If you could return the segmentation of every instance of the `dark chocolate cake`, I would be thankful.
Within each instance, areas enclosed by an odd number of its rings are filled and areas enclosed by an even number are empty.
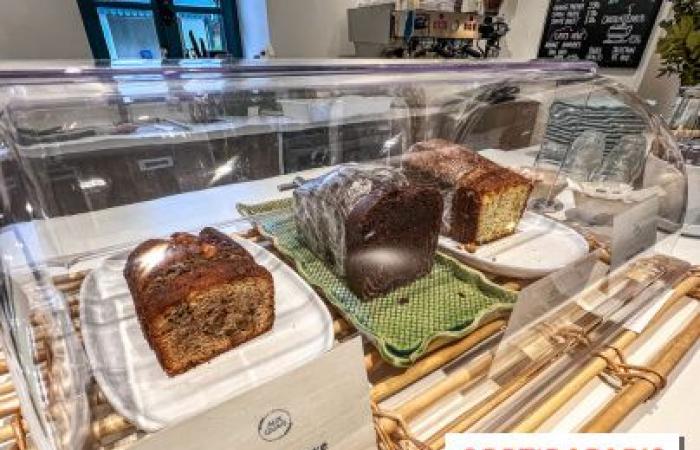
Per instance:
[[[436,249],[442,210],[442,200],[438,190],[428,187],[411,186],[400,170],[386,167],[370,168],[347,164],[294,190],[294,197],[296,226],[304,242],[318,257],[327,262],[335,273],[345,278],[351,290],[362,298],[370,298],[387,293],[426,274],[431,270]]]

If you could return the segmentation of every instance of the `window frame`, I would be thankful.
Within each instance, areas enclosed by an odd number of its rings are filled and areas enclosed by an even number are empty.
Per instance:
[[[242,48],[236,2],[236,0],[220,0],[220,7],[194,6],[176,6],[173,0],[151,0],[147,2],[103,0],[77,0],[90,46],[95,59],[102,60],[111,60],[107,43],[99,20],[98,7],[145,10],[153,12],[156,32],[160,47],[167,49],[168,59],[179,59],[184,57],[183,46],[185,37],[181,36],[180,29],[177,21],[167,26],[160,20],[160,8],[170,8],[174,14],[182,12],[209,14],[220,14],[223,20],[224,34],[228,54],[234,57],[242,57]]]

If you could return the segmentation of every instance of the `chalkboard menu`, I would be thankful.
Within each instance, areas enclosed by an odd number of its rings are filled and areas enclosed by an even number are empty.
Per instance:
[[[594,61],[602,67],[638,67],[663,0],[551,0],[539,50],[539,58],[577,59]]]

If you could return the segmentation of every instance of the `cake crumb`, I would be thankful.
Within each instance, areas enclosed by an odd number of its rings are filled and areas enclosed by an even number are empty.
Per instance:
[[[478,247],[476,244],[472,243],[464,243],[459,246],[462,250],[463,250],[469,253],[475,253]]]

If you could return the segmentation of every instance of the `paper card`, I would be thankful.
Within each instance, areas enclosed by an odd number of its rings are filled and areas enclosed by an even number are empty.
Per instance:
[[[613,269],[618,267],[639,253],[649,248],[656,243],[659,202],[658,196],[654,196],[637,204],[618,214],[613,217],[613,227],[611,243],[611,265]]]
[[[585,257],[531,284],[520,291],[518,295],[518,300],[510,317],[507,330],[504,334],[504,341],[519,330],[535,322],[540,321],[543,317],[587,287],[603,277],[608,272],[608,266],[600,260],[600,252],[593,252]]]
[[[511,369],[512,362],[524,354],[533,361],[537,360],[551,348],[551,343],[534,331],[537,326],[562,308],[570,304],[570,299],[605,276],[610,268],[600,260],[600,252],[593,252],[585,257],[533,283],[520,291],[503,338],[498,347],[488,375],[500,384],[506,383],[510,377],[518,374]]]
[[[368,450],[377,448],[369,402],[369,384],[364,366],[361,340],[359,337],[335,348],[323,356],[292,372],[226,402],[196,417],[147,437],[132,447],[136,450],[159,450],[163,449],[198,450],[205,448],[209,450],[237,449],[256,450]]]

